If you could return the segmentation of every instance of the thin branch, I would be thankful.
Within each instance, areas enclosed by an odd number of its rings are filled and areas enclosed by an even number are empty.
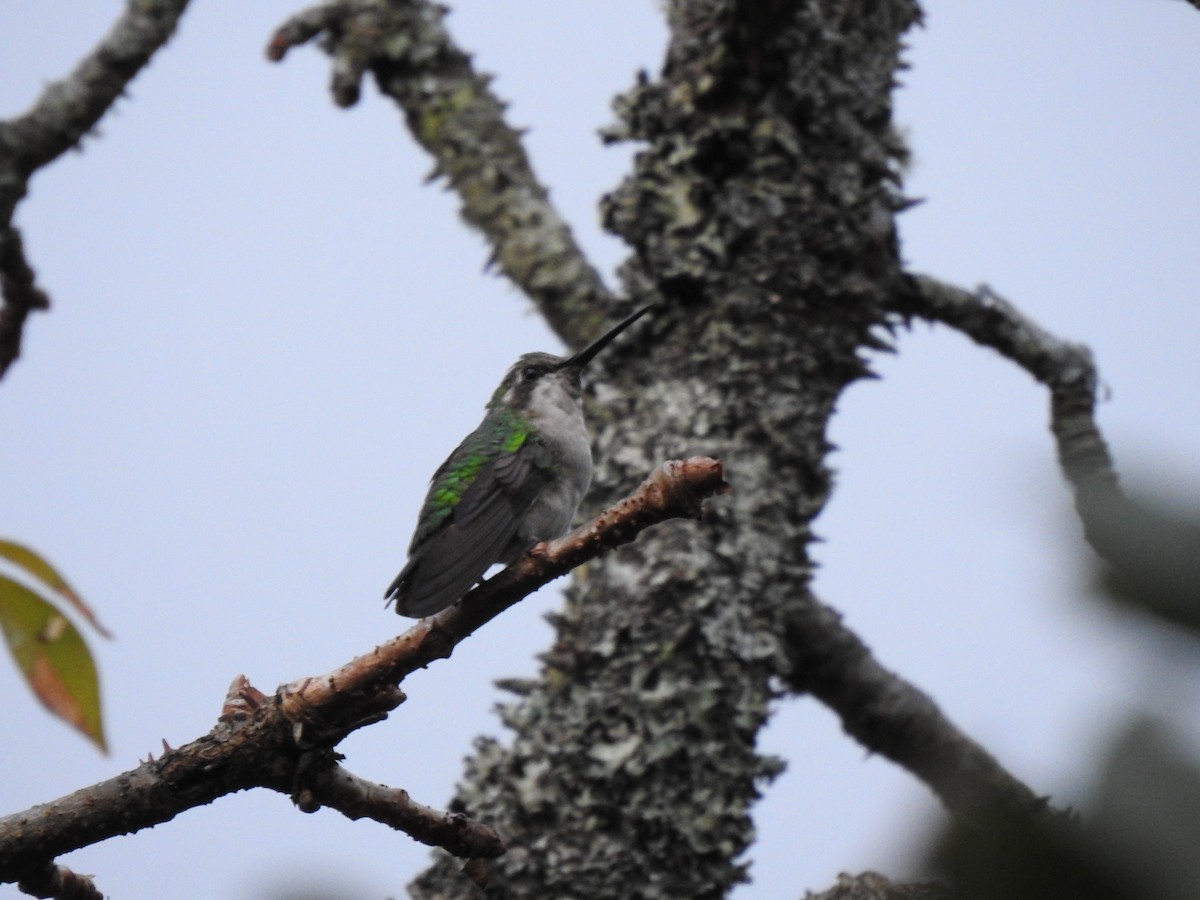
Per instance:
[[[167,821],[179,813],[240,790],[261,786],[289,794],[306,811],[327,803],[349,815],[371,817],[455,853],[483,856],[502,852],[502,844],[483,826],[413,804],[407,795],[364,782],[341,769],[333,749],[349,732],[386,717],[405,698],[396,685],[409,673],[449,654],[454,646],[492,618],[544,584],[609,549],[634,540],[641,531],[668,518],[699,516],[702,499],[728,489],[717,460],[697,458],[664,463],[629,497],[562,539],[538,545],[506,570],[473,590],[461,601],[335,671],[282,686],[269,698],[239,676],[229,688],[218,723],[209,734],[125,773],[62,798],[0,819],[0,882],[14,881],[66,852]]]
[[[0,133],[5,160],[16,160],[26,177],[76,145],[121,95],[130,81],[172,35],[187,4],[187,0],[130,0],[121,16],[92,52],[82,59],[69,76],[46,87],[37,101],[26,113],[1,124]]]
[[[494,858],[505,852],[504,843],[493,829],[459,814],[443,812],[413,801],[407,791],[374,783],[353,774],[339,765],[322,769],[306,786],[306,800],[311,798],[312,803],[300,803],[303,811],[310,812],[322,806],[336,809],[351,819],[369,818],[403,832],[421,843],[441,847],[459,858]]]
[[[332,90],[336,104],[349,107],[359,100],[361,76],[371,71],[381,90],[403,109],[413,136],[436,160],[434,177],[445,176],[461,199],[463,219],[483,233],[502,272],[537,304],[551,326],[570,346],[579,346],[603,324],[613,300],[535,175],[518,132],[504,121],[504,105],[489,88],[490,77],[475,72],[468,55],[455,45],[443,24],[445,8],[426,0],[335,0],[295,15],[277,30],[267,48],[268,59],[280,61],[291,48],[322,36],[320,44],[333,60]]]
[[[670,518],[698,518],[704,498],[727,491],[721,462],[702,456],[662,463],[629,497],[604,511],[586,525],[557,540],[539,544],[505,570],[467,594],[462,601],[433,616],[423,619],[404,633],[334,671],[320,677],[301,680],[281,688],[283,709],[293,722],[306,723],[318,718],[329,723],[328,707],[344,705],[346,696],[367,697],[381,687],[392,687],[409,674],[440,658],[448,658],[454,647],[474,631],[535,590],[601,553],[632,541],[642,530]],[[358,706],[350,711],[357,716],[365,711]]]
[[[843,624],[838,613],[811,595],[801,611],[791,616],[785,626],[792,669],[788,677],[791,686],[820,700],[840,717],[845,731],[871,752],[887,757],[922,780],[935,792],[951,813],[970,822],[998,816],[1026,816],[1048,810],[1047,802],[1008,772],[982,747],[951,723],[927,694],[880,664],[862,640]]]
[[[797,684],[824,701],[841,716],[845,729],[867,747],[899,763],[929,784],[951,812],[969,819],[996,813],[1018,815],[1046,808],[1046,803],[1001,767],[993,757],[949,722],[926,694],[881,666],[857,637],[843,627],[836,613],[814,600],[805,614],[790,623]],[[896,311],[947,325],[1015,362],[1051,391],[1051,429],[1056,441],[1060,464],[1073,492],[1086,537],[1101,556],[1108,557],[1113,547],[1113,506],[1125,504],[1108,449],[1095,421],[1096,369],[1087,347],[1057,339],[985,285],[972,292],[923,276],[909,278],[910,289],[895,300]]]
[[[1063,341],[1046,331],[985,285],[971,292],[926,276],[912,277],[913,290],[899,300],[899,311],[949,325],[981,345],[992,348],[1019,365],[1051,391],[1051,430],[1055,438],[1060,465],[1074,492],[1075,505],[1083,525],[1085,537],[1100,556],[1110,560],[1115,554],[1112,525],[1127,502],[1120,488],[1109,450],[1096,422],[1095,409],[1098,378],[1092,355],[1085,345]]]
[[[36,284],[34,272],[26,260],[19,231],[12,224],[16,206],[26,194],[30,175],[79,143],[123,92],[128,83],[171,36],[189,0],[130,0],[123,14],[93,51],[64,79],[47,86],[31,109],[22,115],[0,123],[0,284],[5,306],[0,311],[0,378],[19,355],[23,328],[29,312],[49,307],[48,297]]]

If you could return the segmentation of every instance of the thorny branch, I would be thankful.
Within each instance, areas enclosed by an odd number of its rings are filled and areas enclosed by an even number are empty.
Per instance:
[[[35,273],[27,260],[20,231],[12,224],[16,206],[25,195],[31,175],[77,144],[90,131],[156,51],[171,37],[188,0],[132,0],[110,31],[66,79],[48,85],[32,108],[22,115],[0,123],[0,289],[5,304],[0,309],[0,378],[19,355],[24,324],[30,312],[49,307],[49,298],[36,282]]]
[[[1062,470],[1071,486],[1086,538],[1103,558],[1111,558],[1115,547],[1113,525],[1127,503],[1120,489],[1109,451],[1094,417],[1098,377],[1090,351],[1084,345],[1063,341],[1046,331],[985,285],[971,292],[924,275],[910,278],[911,290],[897,298],[896,311],[951,326],[982,346],[990,347],[1023,368],[1050,391],[1050,425]],[[810,688],[819,697],[824,692],[848,702],[826,700],[842,713],[846,729],[869,747],[896,760],[929,783],[952,811],[972,813],[998,808],[1012,812],[1044,806],[1044,802],[1005,772],[985,750],[961,734],[942,716],[931,699],[879,667],[864,648],[851,642],[841,649],[824,634],[817,645],[823,655],[844,654],[860,662],[831,671],[808,657],[805,677],[818,683]],[[905,726],[879,730],[879,717],[872,712],[890,692],[892,704],[897,684],[904,687]],[[820,618],[828,618],[817,605],[809,622],[796,625],[812,632]]]
[[[474,71],[469,56],[454,43],[443,25],[444,8],[427,0],[335,0],[299,13],[280,26],[267,47],[268,58],[278,62],[294,47],[321,36],[320,46],[332,57],[332,91],[336,104],[346,107],[358,102],[362,76],[372,72],[382,92],[402,107],[413,136],[437,161],[432,177],[445,176],[461,199],[463,218],[486,237],[501,271],[537,304],[550,325],[568,345],[579,346],[602,325],[613,300],[534,173],[519,132],[504,121],[504,103],[489,89],[490,78]]]
[[[1114,555],[1112,525],[1128,502],[1120,488],[1109,450],[1096,422],[1095,411],[1098,378],[1092,355],[1086,346],[1061,340],[1045,330],[985,284],[971,292],[924,275],[912,278],[913,291],[900,299],[899,311],[951,326],[981,345],[992,348],[1019,365],[1050,391],[1050,428],[1055,438],[1060,465],[1074,492],[1075,505],[1087,540],[1101,557],[1109,560]]]
[[[790,679],[794,687],[812,694],[838,713],[846,731],[868,748],[900,764],[928,784],[952,813],[969,821],[989,816],[1022,816],[1049,809],[1047,802],[1003,769],[987,751],[956,728],[928,695],[879,664],[859,638],[843,626],[837,613],[811,596],[808,604],[786,624],[794,666]],[[1113,512],[1124,502],[1105,442],[1094,419],[1097,373],[1089,349],[1054,337],[985,285],[973,293],[922,275],[910,278],[911,290],[896,299],[896,311],[952,326],[983,346],[990,346],[1025,369],[1051,392],[1051,424],[1063,472],[1072,486],[1086,536],[1101,556],[1111,556]]]
[[[868,750],[888,758],[925,782],[953,815],[974,822],[997,817],[1025,817],[1048,809],[1047,803],[1001,766],[984,748],[958,729],[926,693],[880,664],[860,638],[844,626],[838,613],[810,595],[809,602],[786,622],[787,645],[793,666],[788,678],[791,686],[820,700],[840,717],[844,730]]]
[[[334,671],[281,686],[273,697],[266,697],[239,676],[231,686],[218,723],[207,735],[120,775],[57,800],[0,819],[0,883],[41,875],[59,854],[164,822],[181,812],[239,790],[261,786],[289,794],[304,812],[327,805],[352,818],[368,817],[462,857],[487,858],[504,853],[503,843],[489,826],[414,803],[405,792],[368,782],[342,769],[333,748],[354,729],[382,719],[405,699],[397,686],[407,674],[449,655],[455,646],[488,621],[541,586],[608,549],[633,541],[642,530],[669,518],[698,517],[703,499],[727,490],[719,461],[700,457],[663,463],[628,497],[564,538],[538,545],[509,568],[470,592],[463,600]]]

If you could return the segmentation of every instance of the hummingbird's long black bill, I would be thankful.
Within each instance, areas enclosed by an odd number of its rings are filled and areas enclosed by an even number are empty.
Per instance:
[[[619,334],[638,319],[653,309],[655,304],[651,304],[637,311],[619,323],[578,353],[562,362],[558,368],[572,368],[582,369]]]

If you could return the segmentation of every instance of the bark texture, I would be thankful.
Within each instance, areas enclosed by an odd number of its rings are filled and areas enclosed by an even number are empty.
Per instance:
[[[890,96],[904,32],[919,14],[907,0],[784,2],[776,0],[679,0],[668,5],[672,37],[661,78],[642,81],[618,101],[620,123],[609,136],[645,142],[634,172],[604,203],[605,223],[634,249],[621,274],[636,302],[659,301],[669,310],[609,355],[589,417],[597,432],[595,503],[626,489],[653,460],[685,452],[719,456],[733,490],[699,528],[664,527],[587,570],[572,589],[540,680],[516,686],[522,697],[502,711],[513,742],[479,741],[455,807],[498,828],[510,852],[490,865],[489,895],[523,897],[721,897],[746,875],[740,856],[754,838],[749,808],[782,763],[755,753],[755,741],[784,679],[795,675],[787,625],[814,602],[808,594],[810,524],[830,491],[826,427],[840,391],[867,372],[860,351],[879,344],[871,331],[887,322],[887,300],[901,277],[891,217],[903,202],[892,187],[905,152],[891,125]],[[478,889],[447,859],[411,886],[416,897],[469,896]]]

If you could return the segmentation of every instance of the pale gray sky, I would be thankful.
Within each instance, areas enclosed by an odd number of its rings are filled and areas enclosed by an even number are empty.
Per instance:
[[[243,672],[261,689],[329,668],[393,635],[404,623],[382,609],[380,593],[399,568],[429,474],[477,419],[493,384],[519,352],[559,348],[516,291],[481,271],[487,249],[457,222],[455,197],[420,183],[431,166],[373,90],[349,113],[328,102],[325,58],[308,48],[271,67],[261,48],[297,2],[197,3],[176,36],[84,147],[38,175],[18,215],[32,261],[56,305],[29,323],[22,358],[0,385],[0,534],[28,542],[60,565],[119,638],[98,644],[112,757],[105,758],[39,709],[4,662],[0,810],[14,811],[112,775],[211,728],[229,680]],[[1113,395],[1099,415],[1122,470],[1180,501],[1200,499],[1197,336],[1200,331],[1200,12],[1174,0],[931,0],[926,29],[915,32],[897,115],[916,153],[908,190],[928,202],[901,218],[904,252],[912,267],[967,285],[986,280],[1057,334],[1090,344]],[[1148,650],[1148,634],[1091,605],[1082,545],[1053,456],[1045,394],[1014,366],[946,331],[919,326],[876,364],[884,380],[853,387],[834,422],[839,484],[819,525],[819,588],[888,665],[913,680],[1036,790],[1070,802],[1083,797],[1094,748],[1130,704],[1196,707],[1200,687]],[[594,130],[610,121],[609,98],[660,61],[665,31],[653,0],[610,0],[606,3],[462,0],[449,26],[511,104],[540,173],[589,252],[609,272],[623,249],[598,229],[595,200],[626,172],[631,147],[602,148]],[[426,861],[427,849],[374,823],[295,813],[286,797],[254,791],[63,858],[113,897],[262,898],[284,872],[335,897],[395,896]],[[901,874],[938,810],[923,785],[849,741],[823,706],[786,701],[762,742],[791,765],[755,811],[760,834],[745,898],[791,898],[863,867]],[[494,678],[532,673],[558,592],[547,587],[405,686],[410,698],[388,722],[358,733],[342,746],[353,772],[408,789],[418,801],[444,806],[475,734],[496,732]],[[121,3],[12,0],[0,6],[0,117],[24,110],[45,81],[63,75],[109,26]]]

